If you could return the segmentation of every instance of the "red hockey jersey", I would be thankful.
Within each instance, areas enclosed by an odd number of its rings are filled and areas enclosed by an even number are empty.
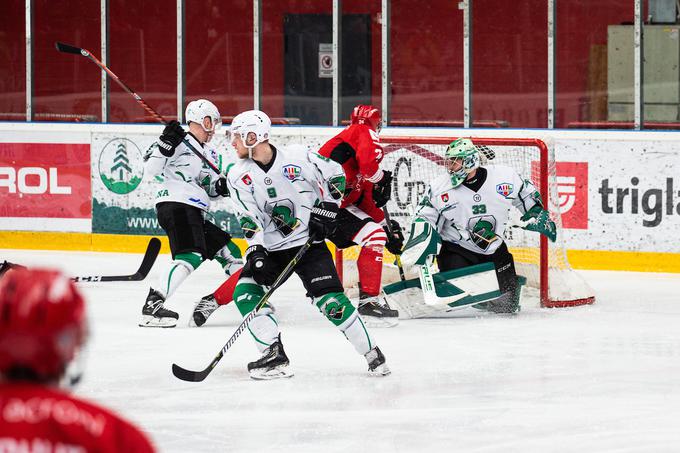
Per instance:
[[[32,384],[0,383],[0,451],[43,452],[131,452],[147,453],[155,451],[150,441],[139,429],[108,410],[76,398],[56,389]]]
[[[373,218],[378,223],[383,221],[384,217],[382,210],[376,207],[372,197],[373,184],[379,181],[383,177],[383,173],[379,166],[383,156],[383,151],[378,134],[364,124],[355,124],[348,127],[327,142],[320,148],[319,153],[341,164],[344,170],[346,178],[346,193],[341,206],[345,207],[354,204]]]

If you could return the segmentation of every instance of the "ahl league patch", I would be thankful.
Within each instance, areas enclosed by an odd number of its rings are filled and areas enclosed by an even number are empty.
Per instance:
[[[249,175],[250,174],[245,174],[241,179],[244,184],[248,186],[252,184],[252,180]]]
[[[299,166],[293,165],[287,165],[282,168],[283,177],[284,176],[291,181],[293,181],[300,177],[301,169]]]
[[[496,191],[501,195],[507,198],[512,192],[513,190],[513,184],[507,183],[504,183],[496,185]]]

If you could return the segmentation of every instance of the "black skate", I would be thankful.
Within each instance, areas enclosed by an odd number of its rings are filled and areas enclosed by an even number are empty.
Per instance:
[[[398,311],[390,308],[387,302],[382,294],[378,296],[369,296],[361,292],[358,307],[358,311],[366,325],[370,327],[392,327],[398,325]]]
[[[292,377],[293,373],[289,368],[289,360],[284,351],[281,340],[281,335],[279,334],[278,339],[264,351],[262,357],[254,362],[250,362],[247,367],[251,378],[257,380],[267,380]]]
[[[192,315],[189,321],[189,326],[195,327],[199,327],[203,325],[214,311],[219,307],[213,295],[211,294],[203,297],[196,305]]]
[[[138,326],[143,327],[175,327],[178,319],[178,313],[164,308],[163,304],[165,300],[162,295],[152,288],[151,287],[142,311],[142,319]]]
[[[365,355],[368,365],[368,369],[369,375],[374,376],[385,376],[390,374],[391,372],[386,364],[386,360],[380,349],[376,346],[367,353]]]

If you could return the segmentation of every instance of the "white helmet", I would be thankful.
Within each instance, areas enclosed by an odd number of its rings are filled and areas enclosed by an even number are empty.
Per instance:
[[[203,99],[199,99],[190,102],[186,107],[185,116],[187,124],[194,122],[199,124],[207,132],[216,132],[221,126],[221,116],[216,106],[210,101]],[[210,117],[213,125],[212,129],[206,129],[203,122],[205,117]]]
[[[264,141],[269,140],[271,125],[271,120],[264,112],[257,110],[250,110],[238,114],[233,120],[230,127],[230,135],[232,141],[235,134],[240,135],[244,144],[247,148],[251,149]],[[256,137],[256,142],[251,145],[246,144],[248,134],[252,132]]]

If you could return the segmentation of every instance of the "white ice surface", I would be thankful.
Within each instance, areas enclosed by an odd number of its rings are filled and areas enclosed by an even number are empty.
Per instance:
[[[180,325],[174,329],[148,329],[136,327],[146,293],[170,258],[163,254],[145,282],[81,284],[89,300],[92,333],[84,381],[75,393],[113,408],[144,427],[162,452],[409,452],[414,451],[513,452],[680,452],[680,275],[612,272],[586,272],[582,273],[598,294],[596,306],[549,310],[526,305],[518,316],[404,321],[394,329],[373,329],[373,334],[387,358],[393,375],[382,379],[365,376],[366,364],[339,332],[310,305],[296,276],[273,296],[282,329],[284,345],[297,375],[288,380],[257,382],[249,379],[245,365],[259,355],[248,333],[242,336],[203,383],[187,383],[175,379],[170,370],[173,361],[192,370],[205,368],[241,321],[233,305],[219,309],[202,329],[185,327],[195,300],[213,290],[222,280],[217,265],[208,262],[189,278],[167,305],[180,312]],[[56,265],[73,275],[131,273],[139,266],[141,255],[121,254],[0,250],[0,259],[31,265]]]

